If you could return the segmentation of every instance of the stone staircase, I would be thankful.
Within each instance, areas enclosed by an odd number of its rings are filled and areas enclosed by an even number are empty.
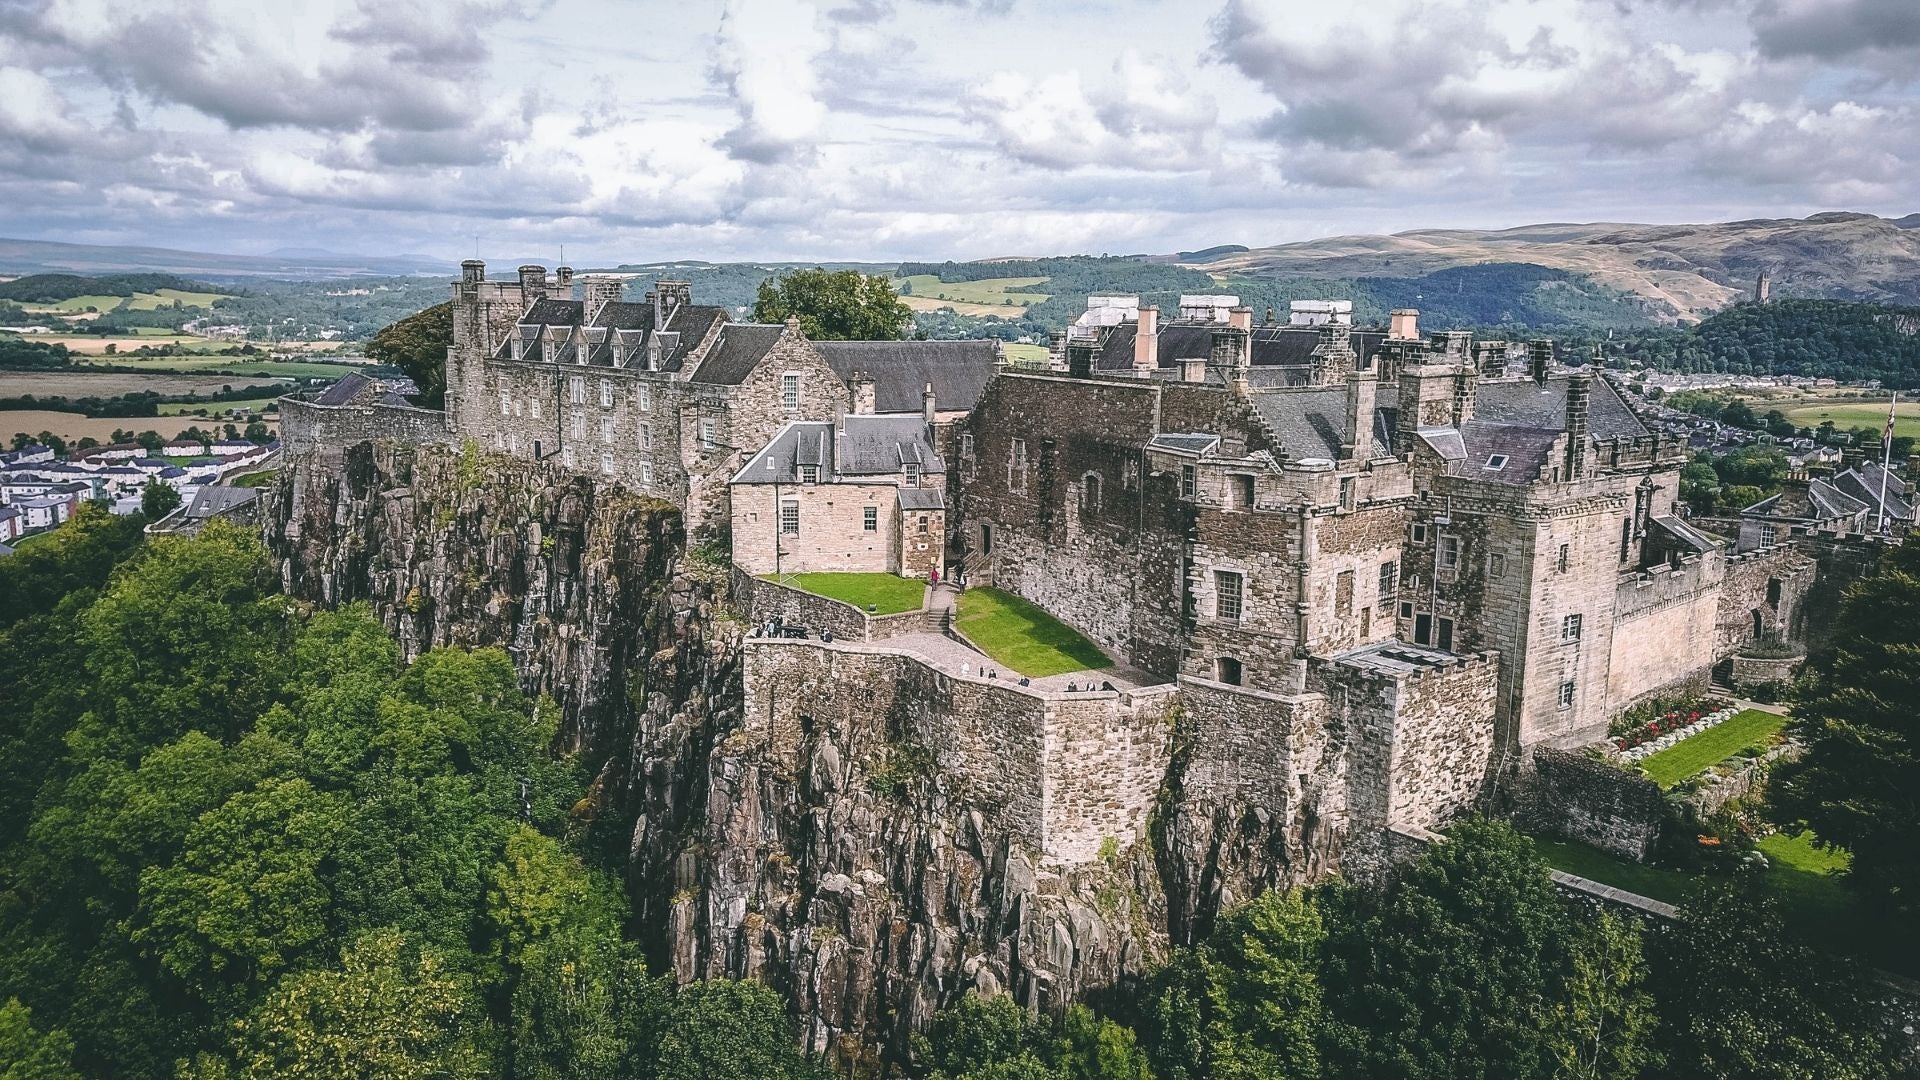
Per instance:
[[[936,586],[931,586],[926,606],[923,612],[923,619],[927,632],[942,635],[946,634],[951,625],[957,594],[951,585],[943,583]]]

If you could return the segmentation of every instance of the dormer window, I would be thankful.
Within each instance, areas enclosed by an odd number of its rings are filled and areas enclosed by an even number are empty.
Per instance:
[[[1503,468],[1507,464],[1508,456],[1504,454],[1492,454],[1483,466],[1483,470],[1493,471],[1497,471]]]
[[[921,470],[921,464],[913,462],[908,462],[903,465],[906,486],[916,488],[920,486]]]
[[[819,472],[817,465],[808,464],[799,466],[800,479],[803,484],[817,484]]]

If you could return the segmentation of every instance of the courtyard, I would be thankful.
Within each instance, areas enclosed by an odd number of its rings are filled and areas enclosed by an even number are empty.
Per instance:
[[[919,610],[924,604],[927,584],[917,579],[904,578],[887,573],[815,572],[783,575],[766,575],[764,579],[852,605],[872,615],[887,615]]]
[[[954,623],[955,629],[993,660],[1018,673],[1034,679],[1113,667],[1113,661],[1089,640],[1042,609],[1017,596],[993,588],[974,588],[962,593],[958,599]]]

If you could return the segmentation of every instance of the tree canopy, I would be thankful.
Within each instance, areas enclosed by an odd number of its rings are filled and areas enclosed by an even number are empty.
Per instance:
[[[446,357],[453,343],[453,312],[451,301],[438,304],[401,319],[376,332],[365,347],[367,355],[378,362],[399,368],[412,378],[419,391],[417,402],[427,408],[441,408],[444,402]]]
[[[890,280],[882,275],[867,275],[855,270],[802,269],[760,283],[753,310],[754,320],[765,323],[780,323],[791,317],[798,318],[802,332],[813,340],[888,340],[904,338],[912,326],[912,312],[899,298]]]

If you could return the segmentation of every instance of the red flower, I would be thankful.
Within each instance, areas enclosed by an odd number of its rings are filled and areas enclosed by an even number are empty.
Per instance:
[[[1689,721],[1697,721],[1700,719],[1701,715],[1697,710],[1689,714]]]
[[[1657,734],[1660,731],[1658,721],[1654,722],[1650,722],[1647,726],[1649,732]]]

